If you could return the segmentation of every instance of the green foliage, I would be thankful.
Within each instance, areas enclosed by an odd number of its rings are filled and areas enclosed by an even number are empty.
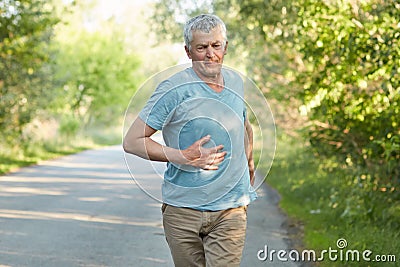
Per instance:
[[[23,126],[30,122],[40,110],[46,108],[48,103],[52,98],[52,76],[53,70],[51,66],[51,58],[52,52],[49,48],[49,44],[52,34],[53,26],[58,22],[52,13],[52,8],[44,1],[28,1],[22,0],[20,1],[8,0],[0,2],[0,90],[1,94],[0,111],[0,126],[2,133],[3,142],[10,143],[18,143],[18,136],[21,134]]]
[[[50,1],[34,0],[6,0],[0,2],[0,143],[0,172],[5,172],[15,167],[33,163],[39,160],[77,151],[94,146],[93,142],[110,145],[121,141],[116,137],[126,107],[135,90],[139,79],[135,73],[139,65],[139,60],[129,50],[123,30],[111,17],[105,20],[94,15],[93,8],[97,5],[96,1],[68,1],[54,0]],[[96,29],[87,26],[88,16],[91,23],[97,23],[100,27]]]
[[[61,119],[59,128],[59,132],[61,136],[67,137],[71,137],[75,136],[78,132],[80,128],[80,121],[75,118],[74,116],[68,115],[64,115]]]
[[[73,113],[84,123],[94,123],[108,125],[112,124],[117,125],[130,99],[134,92],[138,78],[133,75],[139,64],[137,57],[127,52],[125,46],[123,38],[116,33],[109,35],[97,32],[92,33],[84,31],[77,34],[67,42],[59,44],[59,55],[57,59],[57,77],[60,87],[56,108],[61,106],[65,109],[59,112]]]
[[[343,181],[353,188],[352,193],[361,197],[356,201],[345,200],[348,202],[346,215],[362,213],[373,218],[381,215],[376,204],[384,202],[390,206],[394,200],[400,201],[400,132],[399,128],[400,102],[399,68],[400,58],[400,50],[399,41],[400,31],[398,26],[400,6],[396,1],[370,1],[366,4],[347,1],[336,2],[306,1],[307,5],[299,6],[298,18],[293,36],[293,45],[302,56],[305,69],[297,75],[296,84],[304,86],[301,95],[305,102],[301,109],[303,113],[307,114],[312,123],[309,129],[310,140],[321,156],[335,156],[340,164],[346,165],[354,175],[350,181]],[[360,212],[360,205],[366,207]],[[383,198],[379,197],[383,193],[387,194]]]

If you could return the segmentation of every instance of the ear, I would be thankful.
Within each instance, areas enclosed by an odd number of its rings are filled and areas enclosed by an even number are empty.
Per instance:
[[[187,55],[189,59],[192,59],[190,52],[187,46],[185,44],[185,50]]]
[[[224,49],[224,55],[226,55],[227,54],[228,42],[229,41],[226,41]]]

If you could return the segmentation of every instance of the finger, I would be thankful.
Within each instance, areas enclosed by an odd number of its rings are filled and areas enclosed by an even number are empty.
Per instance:
[[[220,165],[224,160],[223,156],[222,158],[217,158],[211,163],[214,165]]]
[[[227,153],[228,152],[224,151],[222,152],[216,153],[216,157],[225,157]]]
[[[250,182],[251,186],[254,186],[255,181],[255,177],[254,174],[251,173],[250,175],[251,179],[250,177]]]
[[[208,157],[207,164],[210,165],[217,165],[221,163],[224,159],[226,154],[226,152],[220,152],[222,153],[218,153],[212,154]]]
[[[214,165],[205,165],[203,169],[206,170],[218,170],[218,166]]]
[[[225,155],[226,157],[227,152],[225,150],[224,152],[220,152],[212,154],[212,157],[215,159],[224,159]]]
[[[197,141],[200,147],[201,146],[202,146],[206,143],[210,141],[210,137],[212,136],[209,135],[207,135],[203,137]]]
[[[219,153],[216,153],[211,156],[212,162],[218,162],[216,161],[220,162],[224,160],[226,153],[227,152],[223,152]]]
[[[219,159],[224,160],[226,155],[228,154],[225,152],[221,152],[223,153],[218,153],[220,154],[216,157]]]
[[[215,153],[223,149],[225,147],[223,145],[219,145],[211,148],[210,149],[212,153]]]

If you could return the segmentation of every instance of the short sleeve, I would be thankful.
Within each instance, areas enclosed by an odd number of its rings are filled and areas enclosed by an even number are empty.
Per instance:
[[[145,106],[139,114],[139,116],[147,125],[156,130],[162,130],[163,126],[167,123],[170,118],[173,111],[177,105],[177,101],[176,90],[168,80],[160,83],[148,101]]]

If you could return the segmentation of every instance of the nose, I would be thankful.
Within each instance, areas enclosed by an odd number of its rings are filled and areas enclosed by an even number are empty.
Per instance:
[[[214,55],[214,50],[212,46],[213,45],[208,45],[206,51],[206,56],[209,58],[213,58],[215,54]]]

